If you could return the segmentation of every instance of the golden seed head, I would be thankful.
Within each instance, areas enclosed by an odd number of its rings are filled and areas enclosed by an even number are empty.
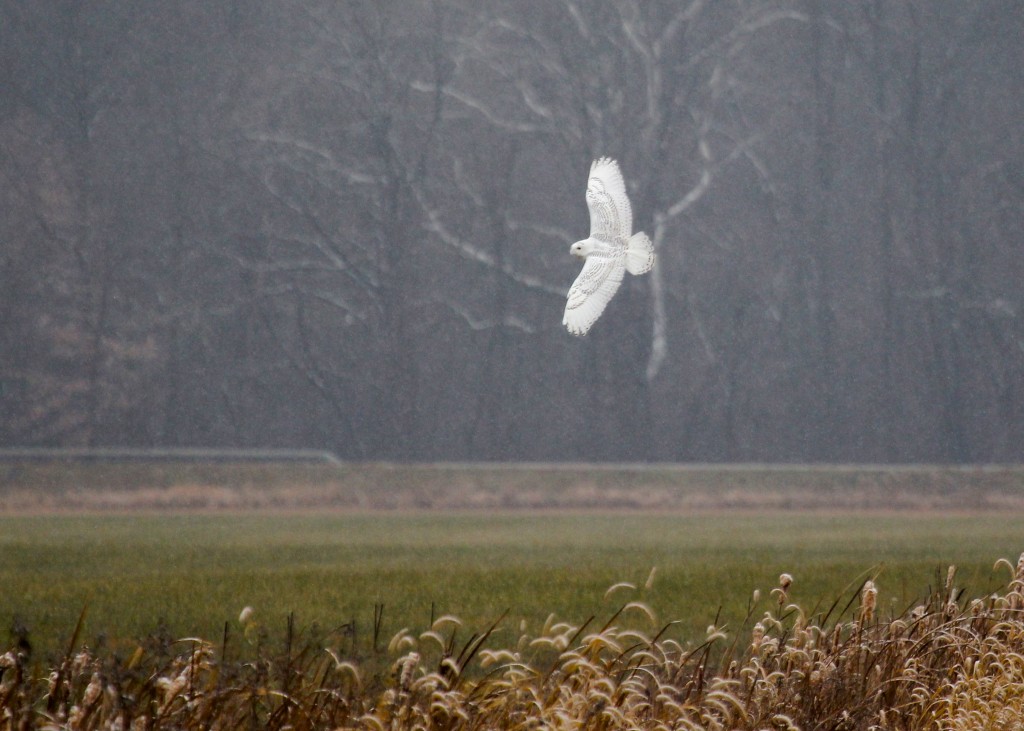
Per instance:
[[[644,585],[645,590],[650,590],[653,586],[657,570],[656,566],[651,568],[651,570],[647,579]]]
[[[765,635],[765,627],[761,622],[757,622],[753,627],[751,632],[752,636],[751,646],[756,650],[761,644]]]
[[[98,673],[93,673],[84,695],[84,702],[86,706],[91,706],[99,696],[101,691],[101,680]]]
[[[400,676],[400,687],[404,690],[408,690],[411,686],[415,670],[420,660],[420,655],[415,652],[410,652],[402,662]]]
[[[867,606],[874,608],[876,604],[876,600],[878,591],[873,581],[869,580],[864,585],[862,592],[862,603]]]
[[[872,620],[876,606],[877,595],[878,591],[873,581],[867,580],[862,588],[861,599],[862,618],[865,622]]]

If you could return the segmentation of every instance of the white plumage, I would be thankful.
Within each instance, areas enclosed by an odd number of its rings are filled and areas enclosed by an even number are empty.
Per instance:
[[[590,236],[573,244],[570,249],[571,254],[585,259],[584,266],[569,291],[563,322],[569,332],[575,335],[585,335],[601,314],[620,286],[625,271],[638,276],[650,270],[654,262],[654,251],[650,239],[642,232],[632,234],[632,213],[623,178],[617,162],[609,158],[600,158],[592,163],[586,193],[586,197],[590,218]]]

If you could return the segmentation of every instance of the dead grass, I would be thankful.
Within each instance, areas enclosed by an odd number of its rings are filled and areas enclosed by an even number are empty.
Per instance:
[[[469,633],[455,617],[441,617],[421,635],[402,630],[372,658],[349,656],[341,634],[301,638],[289,621],[282,643],[273,646],[247,613],[240,617],[241,632],[228,632],[216,642],[198,638],[174,639],[157,633],[125,658],[77,646],[77,629],[63,657],[52,667],[35,666],[25,637],[0,656],[0,727],[7,729],[460,729],[831,729],[903,731],[1018,728],[1024,713],[1024,554],[1016,564],[1000,561],[1011,573],[1006,588],[989,596],[969,598],[957,588],[955,567],[925,600],[897,616],[881,616],[871,580],[822,610],[789,603],[790,578],[785,574],[769,596],[752,598],[747,622],[733,636],[712,624],[703,643],[685,647],[669,639],[646,605],[629,599],[635,587],[619,584],[608,591],[623,598],[620,611],[603,621],[563,622],[552,617],[537,635],[522,634],[512,646],[493,646],[493,626]]]
[[[751,510],[936,510],[1024,510],[1024,467],[859,466],[523,465],[405,465],[357,462],[344,465],[136,463],[125,464],[25,463],[0,464],[0,513],[171,510],[505,510],[605,509],[650,511]]]

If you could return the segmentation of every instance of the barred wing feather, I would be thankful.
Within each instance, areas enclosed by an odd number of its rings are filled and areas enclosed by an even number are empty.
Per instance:
[[[632,218],[631,207],[626,191],[624,180],[618,165],[615,161],[608,158],[601,158],[592,163],[586,194],[586,199],[590,216],[591,236],[604,239],[627,238],[632,234]]]
[[[594,254],[587,258],[581,271],[569,291],[562,324],[574,335],[585,335],[599,317],[620,286],[625,272],[625,264],[622,257],[613,255],[605,256]]]

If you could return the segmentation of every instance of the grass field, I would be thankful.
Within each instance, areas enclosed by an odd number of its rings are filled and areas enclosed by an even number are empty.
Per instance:
[[[808,608],[852,596],[865,578],[875,577],[881,611],[899,614],[943,579],[948,564],[959,566],[958,585],[981,597],[1006,580],[991,567],[1000,556],[1014,561],[1024,548],[1024,515],[1019,513],[891,514],[801,512],[672,514],[627,513],[393,513],[41,515],[0,516],[0,623],[25,626],[36,649],[51,654],[66,642],[84,605],[88,610],[83,640],[94,647],[100,637],[125,650],[164,621],[171,635],[220,638],[226,621],[235,632],[240,609],[251,605],[271,638],[282,637],[289,612],[301,629],[318,625],[325,631],[356,621],[355,648],[349,634],[331,640],[361,656],[370,652],[375,603],[384,605],[382,644],[403,626],[420,632],[442,613],[462,618],[467,632],[484,628],[507,611],[496,636],[499,641],[517,637],[522,623],[536,633],[550,613],[576,624],[593,615],[605,619],[627,600],[645,601],[662,621],[680,620],[672,632],[684,640],[699,641],[721,607],[723,621],[735,632],[746,614],[751,593],[759,588],[765,605],[782,571],[796,577],[789,596]],[[619,581],[637,586],[605,598],[605,590]],[[657,570],[651,588],[643,588],[654,566]]]
[[[0,716],[18,728],[361,728],[739,728],[959,729],[1016,727],[1024,702],[1024,536],[1024,470],[1018,467],[942,468],[580,466],[41,464],[0,464],[0,622],[12,630],[0,650]],[[242,607],[254,607],[256,621],[238,619]],[[471,640],[501,616],[495,632]],[[778,594],[783,571],[795,580]],[[462,618],[457,631],[444,615]]]

